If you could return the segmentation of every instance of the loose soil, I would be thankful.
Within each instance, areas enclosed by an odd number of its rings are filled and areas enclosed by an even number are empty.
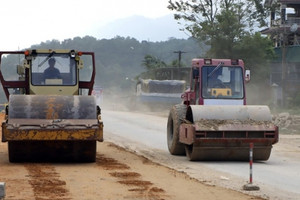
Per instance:
[[[206,184],[190,177],[184,173],[165,167],[151,161],[144,157],[137,155],[109,142],[98,143],[97,152],[97,158],[95,163],[23,163],[17,164],[8,162],[7,143],[0,143],[0,182],[6,182],[6,195],[5,200],[26,200],[30,199],[41,200],[66,200],[73,199],[77,200],[112,199],[125,200],[132,199],[163,200],[176,199],[180,200],[184,199],[195,200],[201,199],[214,200],[218,199],[227,200],[239,200],[262,199],[260,198],[251,196],[232,190]],[[0,119],[3,120],[3,113]]]

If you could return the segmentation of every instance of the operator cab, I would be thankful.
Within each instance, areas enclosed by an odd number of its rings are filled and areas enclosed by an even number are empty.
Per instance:
[[[32,50],[18,51],[0,51],[0,62],[1,66],[0,73],[0,80],[6,97],[8,100],[10,94],[46,95],[91,95],[95,78],[95,60],[93,52],[86,52],[64,49],[30,49]]]
[[[188,105],[192,105],[196,104],[201,105],[243,105],[246,103],[245,90],[244,85],[245,81],[250,80],[250,74],[244,79],[244,63],[242,60],[226,59],[192,59],[192,69],[191,88],[186,94],[182,96],[184,102]]]
[[[205,98],[222,98],[239,99],[243,98],[244,94],[243,93],[243,71],[241,67],[231,66],[222,66],[217,69],[216,70],[217,66],[203,66],[201,70],[203,71],[201,72],[202,78],[201,77],[202,85],[202,97]]]
[[[82,76],[86,77],[86,80],[90,80],[92,75],[92,71],[88,68],[85,69],[83,65],[83,59],[88,63],[92,63],[92,56],[82,55],[82,52],[76,52],[73,50],[69,51],[65,50],[64,51],[60,50],[52,51],[53,50],[38,51],[32,50],[26,58],[25,62],[29,71],[29,80],[30,94],[51,95],[75,95],[82,94],[79,88],[79,83],[83,80]],[[84,69],[81,73],[80,78],[78,72],[79,68],[80,70]]]

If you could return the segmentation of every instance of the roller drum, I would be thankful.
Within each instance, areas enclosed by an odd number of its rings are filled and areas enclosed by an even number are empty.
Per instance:
[[[191,121],[192,123],[203,120],[236,120],[245,121],[249,120],[260,121],[267,121],[271,122],[272,118],[270,110],[268,106],[233,106],[229,105],[223,106],[225,105],[219,106],[216,105],[206,106],[193,105],[188,108],[186,116],[187,120]]]
[[[97,119],[96,101],[94,96],[73,96],[43,95],[11,95],[9,103],[9,111],[8,115],[9,119],[18,119],[22,118],[29,119]]]
[[[103,123],[98,121],[96,100],[94,96],[69,96],[47,95],[11,95],[9,103],[8,119],[3,129],[5,133],[3,134],[6,141],[8,141],[9,153],[9,158],[10,162],[20,162],[53,161],[63,162],[67,161],[82,162],[95,162],[96,156],[96,143],[103,140]]]

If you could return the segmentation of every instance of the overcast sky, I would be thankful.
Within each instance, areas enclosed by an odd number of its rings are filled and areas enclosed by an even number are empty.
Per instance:
[[[1,21],[0,38],[0,50],[15,50],[27,48],[34,44],[38,44],[43,41],[55,39],[60,41],[78,36],[83,36],[88,35],[96,37],[96,33],[93,33],[94,27],[104,25],[118,19],[124,18],[135,15],[144,16],[150,18],[156,18],[171,14],[171,11],[167,9],[168,0],[3,0],[0,5],[0,17]]]

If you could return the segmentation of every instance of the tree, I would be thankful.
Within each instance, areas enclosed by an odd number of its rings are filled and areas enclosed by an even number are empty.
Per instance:
[[[263,18],[266,12],[263,8],[262,0],[225,0],[221,1],[215,0],[181,0],[175,1],[169,0],[169,9],[177,12],[173,17],[180,22],[185,21],[184,28],[186,30],[195,38],[201,41],[205,41],[212,48],[208,51],[207,55],[211,57],[218,57],[235,58],[233,47],[235,43],[237,43],[241,41],[245,35],[252,32],[255,23],[259,22],[261,26],[265,25]]]
[[[181,62],[179,65],[179,61],[180,60],[177,59],[173,60],[169,65],[168,63],[168,67],[172,67],[176,68],[174,67],[178,68],[179,66],[182,67],[186,67],[186,64]]]
[[[142,60],[142,65],[145,66],[148,71],[152,69],[165,67],[167,66],[166,63],[157,58],[153,56],[148,54],[148,55],[145,56],[143,62]]]
[[[269,63],[271,59],[275,57],[274,49],[272,43],[272,41],[265,37],[262,37],[260,33],[256,33],[252,35],[249,34],[244,36],[242,40],[238,43],[235,44],[233,53],[238,57],[243,59],[246,64],[246,67],[251,70],[252,77],[253,81],[252,80],[253,83],[262,82],[266,82],[267,79],[268,81],[269,75]]]

